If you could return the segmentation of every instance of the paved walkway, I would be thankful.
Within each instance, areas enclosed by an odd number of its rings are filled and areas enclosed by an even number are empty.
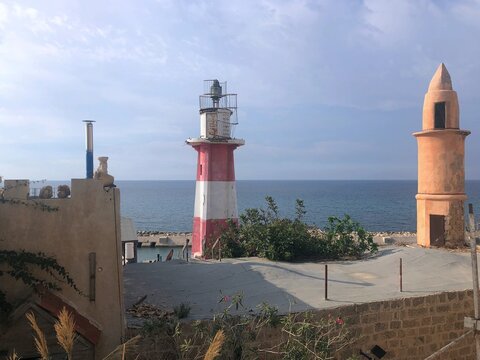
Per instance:
[[[148,295],[145,302],[169,309],[181,303],[189,303],[191,307],[190,319],[208,318],[222,310],[224,305],[218,302],[223,295],[231,296],[242,291],[246,310],[254,310],[258,304],[265,302],[277,306],[282,313],[318,308],[335,307],[348,304],[424,295],[442,291],[467,289],[472,287],[470,257],[469,252],[461,252],[414,247],[382,246],[376,256],[360,261],[350,261],[328,262],[329,280],[329,301],[324,300],[324,262],[291,263],[275,262],[257,258],[225,259],[221,262],[213,261],[203,261],[142,264],[131,264],[124,267],[125,303],[127,308],[144,295]],[[403,259],[404,279],[403,286],[404,292],[399,292],[399,258]]]

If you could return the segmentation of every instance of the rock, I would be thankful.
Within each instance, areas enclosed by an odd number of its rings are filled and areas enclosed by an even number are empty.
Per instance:
[[[39,198],[44,199],[49,199],[53,197],[53,190],[52,186],[48,185],[43,187],[42,187],[39,194]]]
[[[391,237],[383,237],[383,243],[386,244],[393,244],[395,241],[395,239]]]
[[[59,185],[57,188],[57,197],[62,199],[67,198],[69,197],[71,193],[70,188],[68,185]]]

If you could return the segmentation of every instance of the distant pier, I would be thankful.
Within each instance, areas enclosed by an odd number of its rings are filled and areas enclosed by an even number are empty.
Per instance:
[[[191,246],[192,233],[184,232],[171,232],[149,231],[137,231],[138,247],[184,247],[188,238],[189,241],[188,247],[190,248]]]

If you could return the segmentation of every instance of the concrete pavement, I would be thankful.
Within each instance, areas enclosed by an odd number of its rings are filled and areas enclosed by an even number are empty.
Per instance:
[[[353,261],[288,263],[255,258],[225,259],[221,261],[195,261],[188,263],[182,261],[145,264],[130,264],[125,267],[124,276],[125,306],[129,307],[143,295],[148,295],[145,302],[169,309],[183,302],[191,305],[190,319],[210,318],[225,307],[218,301],[224,295],[230,296],[243,292],[245,311],[254,310],[259,303],[266,302],[279,308],[281,313],[324,308],[396,298],[419,296],[450,290],[462,290],[472,287],[470,260],[469,252],[450,251],[445,249],[426,249],[414,246],[381,246],[377,255],[363,260]],[[329,263],[329,300],[324,300],[324,263]],[[399,291],[399,258],[403,258],[404,292]]]

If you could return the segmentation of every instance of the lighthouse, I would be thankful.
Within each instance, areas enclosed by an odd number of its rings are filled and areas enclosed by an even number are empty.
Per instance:
[[[422,246],[454,247],[463,246],[464,242],[464,201],[467,199],[464,188],[465,173],[464,169],[465,139],[471,132],[459,129],[459,108],[457,94],[453,89],[451,78],[443,62],[437,69],[431,81],[424,99],[422,131],[412,134],[417,138],[418,146],[418,192],[416,196],[417,204],[417,243]]]
[[[185,142],[198,152],[197,161],[196,184],[192,241],[192,256],[197,257],[202,257],[207,246],[213,244],[226,226],[229,220],[238,221],[234,163],[234,149],[245,144],[244,139],[237,139],[233,136],[235,127],[238,123],[237,116],[237,94],[228,94],[226,81],[222,83],[216,80],[204,80],[204,94],[199,96],[200,111],[200,136],[196,138],[190,138]]]

